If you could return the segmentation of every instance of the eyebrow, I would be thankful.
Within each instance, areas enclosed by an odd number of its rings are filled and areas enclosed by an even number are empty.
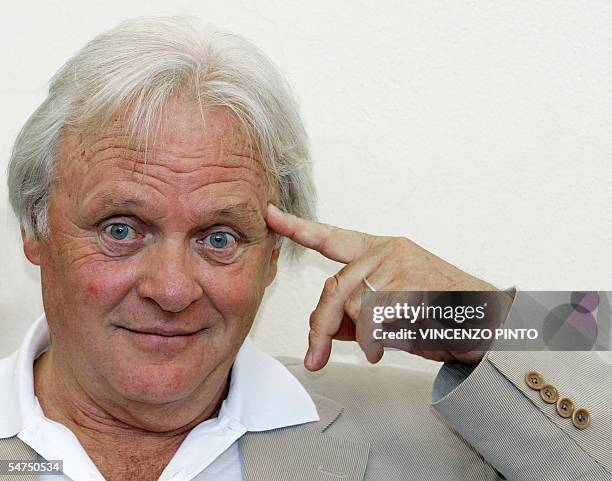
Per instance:
[[[209,209],[205,207],[201,208],[198,207],[194,213],[197,219],[229,222],[246,229],[260,227],[265,224],[263,217],[255,207],[249,202],[239,202],[232,204],[224,205],[217,208]],[[107,191],[99,194],[89,199],[89,205],[86,209],[87,212],[94,215],[101,214],[109,210],[114,210],[119,211],[133,209],[141,209],[148,213],[150,217],[155,217],[160,214],[155,205],[151,205],[138,197],[130,196],[123,198],[121,193]]]
[[[259,227],[266,224],[262,222],[263,218],[255,208],[248,202],[239,202],[237,203],[224,206],[206,213],[206,217],[209,217],[213,219],[219,219],[228,220],[234,224],[243,226],[248,229],[249,228]]]

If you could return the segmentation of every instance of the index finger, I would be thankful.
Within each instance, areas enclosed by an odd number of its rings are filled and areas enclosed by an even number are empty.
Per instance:
[[[337,262],[348,263],[361,256],[370,248],[375,237],[361,232],[344,229],[301,218],[282,211],[272,204],[268,204],[266,219],[268,226],[277,233],[286,237],[303,246],[317,251],[326,257]]]

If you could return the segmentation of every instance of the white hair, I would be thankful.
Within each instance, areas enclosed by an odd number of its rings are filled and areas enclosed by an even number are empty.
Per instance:
[[[159,127],[155,123],[166,101],[176,93],[192,95],[201,108],[220,107],[228,109],[236,116],[262,161],[267,174],[277,181],[280,188],[280,209],[307,219],[315,219],[315,195],[307,137],[295,99],[287,82],[263,52],[243,37],[218,31],[190,17],[139,17],[122,22],[115,28],[96,37],[64,64],[51,80],[47,97],[26,122],[15,141],[8,169],[8,185],[11,205],[27,236],[43,237],[48,233],[47,212],[55,165],[64,128],[69,126],[86,132],[103,125],[122,109],[129,109],[128,123],[131,133],[145,140]],[[296,253],[296,245],[290,242],[291,252]]]

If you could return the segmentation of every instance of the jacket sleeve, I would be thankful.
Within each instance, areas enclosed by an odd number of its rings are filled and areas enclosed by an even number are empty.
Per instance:
[[[612,481],[612,365],[597,351],[492,351],[488,352],[475,368],[458,363],[444,365],[435,380],[432,398],[434,409],[501,474],[511,481]],[[553,385],[557,390],[559,399],[568,398],[573,404],[573,410],[586,409],[591,423],[585,428],[584,416],[573,419],[559,414],[557,403],[544,401],[545,394],[535,386],[529,387],[527,374],[536,371],[543,379],[543,383]],[[521,296],[516,296],[511,309],[520,309]]]

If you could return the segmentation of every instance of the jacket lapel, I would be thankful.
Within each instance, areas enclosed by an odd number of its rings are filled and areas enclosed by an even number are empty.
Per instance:
[[[368,460],[369,443],[345,439],[328,435],[324,431],[338,419],[343,409],[338,403],[322,396],[311,394],[320,418],[318,422],[261,432],[247,432],[240,439],[240,449],[243,465],[244,481],[284,481],[298,479],[313,481],[330,481],[335,480],[362,481]]]

